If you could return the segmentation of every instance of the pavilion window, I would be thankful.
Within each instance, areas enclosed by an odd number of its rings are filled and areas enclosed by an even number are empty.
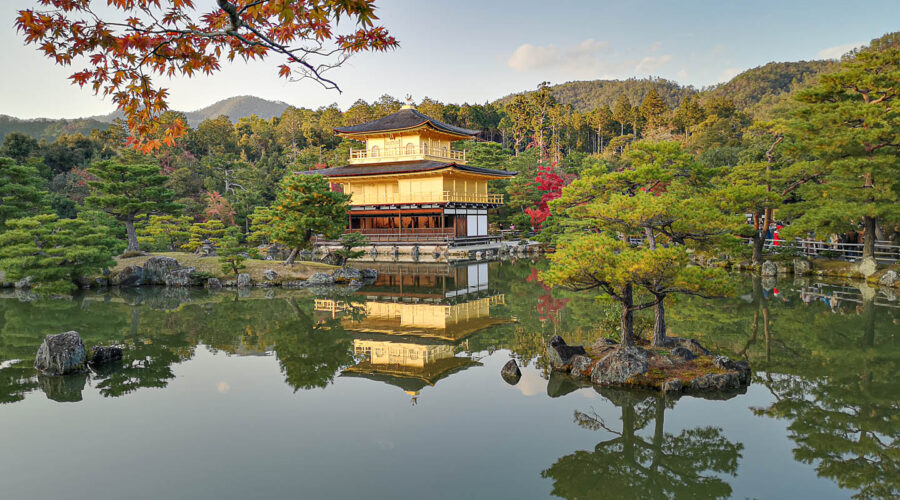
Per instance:
[[[406,154],[409,155],[414,155],[415,153],[415,145],[412,143],[408,143],[406,146]]]
[[[380,148],[377,146],[372,146],[371,151],[371,156],[374,158],[380,157]]]

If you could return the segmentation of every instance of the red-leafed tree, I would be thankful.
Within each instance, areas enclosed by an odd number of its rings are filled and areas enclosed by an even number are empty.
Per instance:
[[[235,210],[229,201],[216,191],[211,191],[206,194],[205,199],[207,205],[204,212],[208,219],[220,220],[227,225],[234,225]]]
[[[539,191],[543,193],[540,200],[534,208],[524,210],[531,218],[532,227],[540,228],[543,223],[550,215],[549,202],[560,197],[563,188],[566,184],[568,180],[566,176],[562,175],[558,172],[556,163],[546,166],[538,166],[539,173],[534,179],[533,183]]]
[[[310,78],[328,88],[339,89],[337,84],[323,75],[326,71],[343,63],[350,54],[366,50],[384,50],[398,46],[396,41],[382,25],[377,27],[374,0],[215,0],[216,8],[204,13],[195,8],[195,0],[38,0],[39,8],[19,10],[15,24],[27,43],[39,46],[46,56],[61,66],[84,65],[83,69],[72,74],[70,80],[81,86],[89,85],[95,93],[110,97],[125,114],[130,131],[129,144],[147,151],[172,143],[186,128],[182,119],[162,125],[158,119],[167,109],[168,90],[152,83],[151,75],[171,77],[177,75],[212,74],[220,69],[222,61],[261,59],[274,55],[284,59],[277,73],[284,78]],[[350,27],[347,33],[337,34],[338,20],[341,28]]]

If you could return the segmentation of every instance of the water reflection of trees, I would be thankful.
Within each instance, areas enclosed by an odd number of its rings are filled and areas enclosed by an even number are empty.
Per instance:
[[[834,480],[840,487],[855,490],[854,498],[896,498],[900,493],[900,422],[900,402],[897,397],[900,392],[900,348],[895,339],[898,309],[877,290],[860,283],[855,293],[845,285],[830,285],[802,279],[792,283],[765,282],[753,277],[750,292],[743,300],[723,301],[712,307],[707,303],[685,303],[680,305],[674,325],[679,329],[691,325],[706,333],[706,339],[739,356],[749,358],[757,373],[754,382],[762,384],[772,395],[774,402],[766,407],[753,409],[757,415],[787,420],[789,439],[795,442],[794,455],[796,460],[813,465],[820,476]],[[707,322],[719,319],[723,314],[731,318],[715,329],[704,326]]]
[[[640,393],[608,389],[603,389],[601,394],[621,409],[621,429],[612,428],[595,412],[575,412],[575,422],[584,428],[604,431],[616,437],[597,444],[593,450],[575,452],[560,458],[550,467],[542,472],[542,476],[554,480],[553,494],[565,498],[719,498],[728,498],[732,492],[731,486],[720,476],[725,475],[735,476],[743,445],[726,439],[721,429],[713,427],[703,427],[683,430],[677,435],[664,431],[664,413],[674,405],[673,401]],[[644,436],[637,432],[649,426],[650,422],[654,422],[652,435]]]

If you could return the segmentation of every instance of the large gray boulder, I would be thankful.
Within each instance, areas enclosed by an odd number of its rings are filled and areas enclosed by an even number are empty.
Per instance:
[[[662,392],[668,395],[672,395],[679,394],[683,391],[684,387],[683,383],[680,379],[674,378],[665,381],[661,387]]]
[[[222,284],[218,278],[208,278],[206,282],[206,288],[213,290],[222,288]]]
[[[572,360],[571,365],[570,374],[576,377],[584,378],[588,378],[592,375],[593,359],[585,355],[577,355]]]
[[[721,369],[722,369],[736,372],[740,385],[745,385],[749,384],[751,377],[751,371],[749,365],[746,361],[740,361],[736,362],[725,356],[716,356],[713,360],[713,365]]]
[[[247,288],[251,286],[251,278],[249,274],[245,273],[240,273],[237,277],[237,288]]]
[[[882,275],[879,281],[880,284],[884,286],[891,287],[898,286],[900,283],[900,275],[897,271],[889,270]]]
[[[263,273],[264,278],[268,281],[272,281],[276,280],[278,276],[277,272],[272,269],[267,269],[263,271]]]
[[[348,283],[355,280],[358,281],[362,279],[361,271],[355,268],[349,267],[344,267],[334,271],[332,275],[334,282],[339,283]]]
[[[334,284],[335,280],[332,276],[326,273],[313,273],[305,282],[305,286],[316,286],[329,285]]]
[[[194,284],[193,278],[195,271],[195,267],[180,267],[182,268],[175,269],[167,273],[164,277],[163,283],[168,287],[188,287]]]
[[[143,263],[143,284],[156,285],[162,285],[166,284],[166,278],[172,272],[181,268],[179,263],[175,258],[164,256],[152,256]]]
[[[110,280],[110,284],[114,286],[125,287],[133,287],[143,285],[143,277],[144,275],[142,266],[126,266],[126,267],[114,274]]]
[[[671,350],[670,354],[673,357],[679,358],[685,361],[689,361],[696,358],[695,354],[690,350],[684,347],[678,346]]]
[[[505,381],[511,385],[516,385],[521,377],[521,372],[515,360],[511,359],[502,367],[501,372],[501,376]]]
[[[83,341],[77,331],[69,331],[59,334],[46,336],[43,342],[39,347],[33,367],[45,375],[57,376],[84,372],[86,368],[86,353]]]
[[[698,392],[717,391],[721,392],[726,391],[731,391],[739,389],[741,384],[737,373],[730,372],[721,374],[707,374],[692,380],[689,387],[690,391]]]
[[[794,258],[793,261],[793,268],[794,274],[799,276],[811,274],[812,270],[811,262],[807,259],[803,258]]]
[[[631,346],[616,349],[596,363],[591,376],[591,381],[596,385],[617,385],[624,384],[633,376],[645,373],[649,370],[649,354],[645,349]]]
[[[26,290],[32,288],[32,280],[30,276],[27,276],[19,280],[14,283],[14,288],[20,290],[24,289]]]
[[[578,355],[585,355],[586,352],[583,346],[568,346],[560,336],[556,335],[550,339],[547,345],[548,358],[552,369],[563,371],[568,371],[573,358]]]
[[[761,267],[761,276],[776,276],[778,273],[778,267],[774,262],[770,261],[765,261]]]

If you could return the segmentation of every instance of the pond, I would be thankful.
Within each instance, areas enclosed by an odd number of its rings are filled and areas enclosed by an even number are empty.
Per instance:
[[[616,308],[585,294],[550,290],[536,278],[540,263],[521,260],[456,266],[437,264],[379,264],[379,281],[354,293],[319,298],[307,292],[276,289],[221,291],[146,288],[83,293],[70,300],[39,300],[7,290],[0,300],[0,497],[11,499],[80,498],[528,498],[895,498],[900,492],[900,372],[900,307],[888,291],[790,278],[775,282],[737,275],[739,296],[720,300],[681,298],[668,306],[670,332],[695,338],[711,349],[751,363],[754,378],[747,391],[724,400],[658,398],[655,394],[579,387],[562,377],[549,375],[543,353],[546,340],[559,333],[571,344],[589,342],[618,323]],[[124,364],[87,377],[39,378],[30,365],[44,334],[77,329],[88,346],[117,343],[127,347]],[[523,377],[514,387],[500,379],[500,367],[513,356],[523,366]],[[650,316],[638,318],[638,327],[649,328]]]

